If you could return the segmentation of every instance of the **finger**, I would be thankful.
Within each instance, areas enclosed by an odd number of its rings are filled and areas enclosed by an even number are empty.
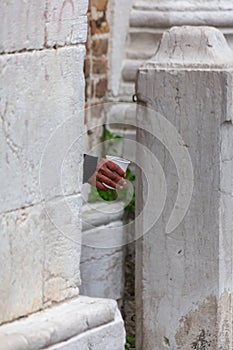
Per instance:
[[[98,176],[98,181],[103,182],[112,187],[118,189],[122,189],[122,186],[116,183],[103,174],[102,173],[98,173],[97,178]]]
[[[107,176],[107,177],[120,185],[125,185],[126,183],[126,181],[120,176],[115,172],[111,171],[109,168],[105,167],[103,167],[100,171],[103,175]]]
[[[121,177],[125,177],[125,172],[116,164],[110,161],[109,161],[105,163],[108,168],[113,171],[117,172]]]
[[[104,192],[108,191],[108,188],[105,187],[102,183],[103,182],[97,181],[96,184],[96,188],[99,190],[106,191]]]

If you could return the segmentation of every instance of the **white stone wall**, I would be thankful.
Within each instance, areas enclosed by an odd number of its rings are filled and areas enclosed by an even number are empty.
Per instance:
[[[1,20],[0,25],[0,136],[1,144],[0,175],[1,179],[0,222],[1,251],[0,258],[0,323],[6,322],[33,312],[51,304],[78,295],[80,280],[79,264],[81,231],[80,226],[80,212],[81,204],[80,195],[82,180],[82,140],[78,139],[73,149],[69,150],[73,141],[81,135],[83,124],[84,88],[83,65],[87,25],[86,13],[87,9],[87,1],[23,1],[11,2],[3,0],[0,5]],[[75,216],[64,204],[68,203],[75,212]],[[63,127],[57,127],[69,120]]]

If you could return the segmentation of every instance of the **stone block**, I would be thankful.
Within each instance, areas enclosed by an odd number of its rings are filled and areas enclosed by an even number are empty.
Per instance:
[[[114,321],[108,324],[90,330],[80,335],[58,345],[49,348],[46,350],[75,350],[79,349],[86,350],[101,350],[109,348],[109,343],[111,343],[111,350],[123,350],[125,349],[124,345],[125,341],[125,333],[122,318],[119,311],[116,314]]]
[[[36,0],[28,2],[23,0],[15,1],[2,0],[0,6],[1,19],[0,26],[0,52],[8,53],[27,49],[39,49],[43,48],[44,44],[45,12],[46,4],[46,0],[36,1]]]
[[[1,239],[0,257],[1,267],[0,278],[1,282],[0,291],[0,323],[13,320],[21,316],[24,316],[47,306],[54,302],[61,301],[78,295],[79,291],[80,279],[79,265],[81,245],[81,234],[80,223],[78,219],[80,215],[81,199],[79,196],[72,196],[65,199],[55,200],[50,202],[45,205],[37,205],[0,215]],[[68,201],[69,209],[63,204]]]
[[[83,1],[63,0],[53,0],[47,2],[46,17],[46,27],[45,42],[46,46],[51,47],[55,45],[62,46],[70,44],[86,43],[87,27],[87,19],[86,14],[87,10],[88,2],[87,0]]]
[[[0,339],[1,345],[4,350],[38,350],[42,349],[55,350],[93,349],[94,350],[107,349],[110,343],[113,350],[124,350],[125,336],[124,325],[115,301],[103,299],[96,299],[84,297],[79,298],[66,302],[25,318],[0,327]]]
[[[104,202],[96,203],[85,203],[82,208],[82,230],[85,231],[89,231],[96,228],[96,227],[109,224],[109,222],[120,221],[122,220],[124,212],[124,203],[122,202],[108,202],[102,201]]]
[[[44,246],[44,226],[43,222],[44,216],[43,207],[41,205],[0,215],[1,240],[0,251],[0,261],[1,267],[0,278],[1,282],[0,287],[0,323],[12,320],[19,317],[30,313],[41,308],[43,304],[43,263],[44,255],[42,247]]]
[[[82,140],[77,137],[82,133],[84,92],[83,62],[85,51],[85,47],[71,47],[65,49],[49,50],[11,55],[1,55],[0,60],[1,81],[8,82],[0,86],[1,99],[0,104],[1,117],[0,122],[1,147],[2,155],[0,162],[1,172],[1,189],[0,212],[13,210],[40,202],[44,198],[49,199],[55,196],[80,192],[81,188],[82,168]]]
[[[115,299],[115,300],[122,299],[124,287],[124,247],[108,248],[93,247],[84,245],[83,244],[82,249],[80,267],[82,283],[80,289],[80,293],[92,297],[99,297]],[[104,231],[108,233],[111,225],[103,225],[93,229],[93,234],[100,235]],[[118,235],[125,235],[123,222],[116,222],[118,229]],[[83,236],[88,235],[88,231],[83,232]]]
[[[137,123],[141,129],[138,133],[137,143],[145,145],[162,165],[167,189],[159,192],[161,179],[157,179],[159,167],[146,155],[137,149],[138,161],[143,160],[147,179],[143,177],[137,188],[138,210],[143,210],[143,217],[136,227],[136,234],[144,236],[137,242],[136,263],[136,303],[138,311],[137,318],[137,348],[148,350],[171,348],[183,350],[208,346],[212,350],[223,348],[232,349],[231,331],[232,315],[230,304],[233,292],[233,287],[230,279],[232,264],[232,249],[228,249],[232,230],[233,213],[232,208],[232,196],[233,186],[231,173],[233,165],[232,136],[232,103],[233,53],[220,31],[209,27],[176,27],[164,33],[156,55],[140,68],[137,85],[137,97],[144,102],[144,108],[138,108]],[[147,211],[143,209],[153,188],[158,192],[154,194],[154,207]],[[163,195],[167,196],[166,201],[161,209],[162,213],[158,220],[154,220]],[[148,180],[149,173],[153,173],[153,180]],[[146,227],[149,220],[153,220],[150,228]],[[149,184],[152,189],[147,191]]]
[[[67,196],[62,199],[58,199],[47,202],[45,206],[46,213],[49,221],[46,225],[44,240],[44,244],[43,281],[43,298],[44,306],[47,306],[53,302],[59,302],[78,295],[79,294],[80,276],[80,268],[79,268],[81,249],[81,228],[80,213],[82,201],[80,195],[75,195],[73,196]]]

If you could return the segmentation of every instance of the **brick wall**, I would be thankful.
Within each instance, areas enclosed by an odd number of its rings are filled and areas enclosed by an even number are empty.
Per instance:
[[[86,46],[86,55],[84,68],[86,83],[85,95],[86,105],[86,109],[85,122],[93,126],[100,123],[104,123],[104,115],[103,104],[107,92],[108,84],[107,76],[108,72],[108,59],[109,33],[109,26],[106,16],[108,0],[89,0],[88,15],[88,36]],[[102,133],[102,127],[94,130],[88,130],[88,148],[90,148],[96,144],[97,144]]]

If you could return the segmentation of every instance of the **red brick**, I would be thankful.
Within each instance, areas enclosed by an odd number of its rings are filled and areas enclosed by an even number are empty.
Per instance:
[[[98,56],[106,55],[108,50],[108,39],[94,39],[92,45],[92,51],[93,55]]]
[[[103,74],[107,72],[107,60],[104,58],[99,58],[94,60],[93,61],[93,74]]]
[[[107,89],[107,79],[100,79],[96,85],[96,90],[95,94],[97,98],[101,98],[105,96]]]
[[[107,0],[93,0],[93,5],[96,7],[97,11],[105,11],[107,7]]]

